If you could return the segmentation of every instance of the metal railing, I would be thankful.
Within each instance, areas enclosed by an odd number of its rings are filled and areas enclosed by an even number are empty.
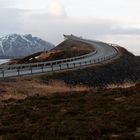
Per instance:
[[[109,60],[117,55],[118,54],[114,54],[100,58],[84,61],[77,62],[71,63],[66,63],[68,62],[58,64],[50,65],[46,66],[48,65],[41,65],[37,67],[34,67],[30,66],[22,69],[20,68],[21,69],[16,68],[18,69],[2,70],[0,72],[0,76],[1,78],[8,77],[19,76],[30,75],[40,73],[57,71],[66,70],[73,69],[82,68],[82,67],[94,64],[96,64]]]
[[[41,66],[45,65],[43,66],[49,65],[60,64],[61,63],[74,61],[79,59],[83,59],[91,56],[97,53],[96,49],[95,51],[88,54],[83,55],[75,57],[68,58],[64,59],[54,60],[55,61],[40,62],[35,63],[23,64],[9,65],[4,65],[0,67],[0,70],[4,70],[17,69],[21,69],[31,67],[36,67]]]

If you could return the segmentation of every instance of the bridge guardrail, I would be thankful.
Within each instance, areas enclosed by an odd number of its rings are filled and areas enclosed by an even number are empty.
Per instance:
[[[83,55],[75,57],[63,59],[51,61],[43,62],[34,63],[24,64],[9,65],[6,65],[0,67],[1,71],[3,68],[3,70],[12,69],[18,69],[16,68],[21,69],[22,69],[26,67],[38,67],[40,65],[49,65],[56,64],[64,62],[69,62],[75,60],[82,59],[93,55],[97,53],[96,49],[95,51],[88,54]]]
[[[118,54],[114,53],[112,54],[101,58],[89,60],[81,62],[70,63],[66,63],[51,65],[47,67],[45,66],[39,66],[38,69],[33,69],[35,68],[31,67],[27,69],[15,69],[11,70],[11,72],[8,71],[10,70],[4,71],[6,70],[1,70],[0,73],[1,76],[0,77],[3,78],[8,76],[8,73],[12,73],[11,77],[12,75],[12,77],[15,76],[19,76],[30,75],[38,73],[51,72],[59,71],[63,70],[67,70],[72,69],[81,68],[81,67],[93,64],[98,64],[98,63],[106,61],[111,59],[111,58],[116,56]]]
[[[86,61],[77,62],[69,63],[67,62],[73,62],[71,61],[76,60],[88,57],[93,55],[98,52],[96,51],[93,52],[85,55],[84,55],[76,57],[65,59],[58,60],[54,61],[44,62],[28,64],[16,65],[4,67],[5,68],[0,69],[0,77],[2,78],[7,77],[11,77],[7,75],[9,74],[10,72],[11,76],[22,76],[28,74],[26,75],[31,75],[37,73],[49,72],[56,71],[72,69],[77,68],[81,68],[81,67],[93,64],[95,64],[109,60],[117,55],[118,52],[116,51],[112,52],[111,54],[100,58],[88,60]]]

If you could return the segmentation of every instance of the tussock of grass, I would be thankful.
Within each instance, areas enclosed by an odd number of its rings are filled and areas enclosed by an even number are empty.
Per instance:
[[[136,86],[136,82],[129,81],[125,81],[121,84],[116,84],[118,83],[114,84],[116,83],[110,84],[109,84],[105,87],[108,89],[122,88],[126,88],[135,87]]]
[[[45,82],[36,79],[24,78],[26,79],[22,78],[21,79],[17,79],[17,82],[15,83],[2,83],[0,86],[1,93],[0,96],[0,100],[15,99],[24,99],[31,96],[52,96],[54,94],[59,93],[63,94],[64,93],[66,94],[72,92],[76,92],[89,91],[90,89],[88,87],[84,86],[77,85],[75,86],[70,86],[63,82],[64,81],[57,80],[53,80],[48,83],[43,83]]]

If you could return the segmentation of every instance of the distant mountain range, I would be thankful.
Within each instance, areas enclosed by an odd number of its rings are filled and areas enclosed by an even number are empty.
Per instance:
[[[43,40],[41,38],[35,37],[34,37],[30,34],[26,35],[12,34],[10,35],[8,35],[0,38],[0,58],[18,58],[27,56],[37,52],[49,50],[55,47],[54,46],[53,44]]]

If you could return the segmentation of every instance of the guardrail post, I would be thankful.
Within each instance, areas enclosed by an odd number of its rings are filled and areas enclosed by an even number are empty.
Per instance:
[[[75,63],[73,63],[74,67],[75,69]]]
[[[59,66],[61,71],[61,64]]]
[[[67,69],[69,69],[69,64],[67,62]]]
[[[20,70],[18,69],[17,68],[18,76],[20,76]]]
[[[31,76],[33,74],[32,71],[32,67],[30,67],[31,72]]]
[[[4,79],[4,70],[2,70],[2,75]]]
[[[42,72],[43,74],[43,66],[41,66]]]
[[[53,70],[53,64],[51,64],[52,72]]]
[[[92,62],[92,60],[90,60],[90,65]]]

